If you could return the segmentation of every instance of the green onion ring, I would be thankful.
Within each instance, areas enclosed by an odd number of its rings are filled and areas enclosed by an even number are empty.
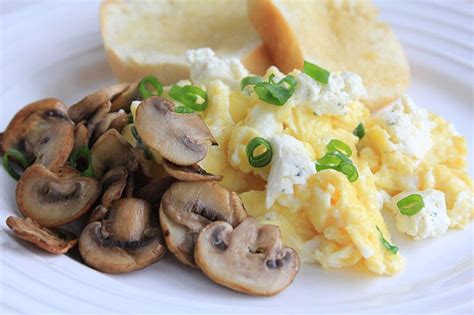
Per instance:
[[[272,156],[272,148],[268,140],[261,137],[255,137],[248,143],[246,148],[246,152],[248,159],[250,165],[257,168],[263,167],[267,165],[271,162]],[[254,152],[260,145],[264,146],[266,150],[264,153],[254,156]]]
[[[379,227],[377,225],[376,227],[380,235],[380,239],[382,243],[383,246],[388,250],[394,254],[397,254],[399,250],[397,246],[390,244],[384,237]]]
[[[29,161],[25,153],[19,150],[11,148],[11,149],[7,150],[3,156],[2,161],[3,159],[3,165],[5,169],[11,177],[17,180],[21,177],[21,174],[16,173],[12,168],[10,164],[10,159],[13,158],[23,169],[23,171],[27,169],[31,163]]]
[[[424,205],[424,201],[420,194],[412,194],[402,199],[397,202],[397,206],[400,212],[401,213],[408,216],[411,216],[416,214],[423,209]]]
[[[175,107],[174,111],[177,113],[183,114],[186,113],[192,113],[195,111],[193,110],[192,109],[185,106],[178,106],[176,107]]]
[[[145,77],[139,82],[138,89],[139,94],[141,99],[145,99],[152,96],[159,96],[161,95],[163,91],[163,87],[161,83],[155,76],[151,75],[146,77]],[[147,85],[151,85],[154,89],[156,91],[151,91],[147,86]]]
[[[250,76],[246,77],[241,80],[240,87],[242,91],[244,90],[246,86],[250,85],[254,85],[258,83],[263,82],[263,80],[261,77],[255,76]]]
[[[275,76],[271,74],[268,82],[259,82],[254,86],[254,90],[258,96],[260,100],[273,105],[281,106],[285,104],[288,99],[292,96],[296,88],[297,82],[295,78],[291,75],[288,75],[281,80],[277,83],[273,80]]]
[[[78,162],[81,158],[88,162],[87,163],[87,167],[85,170],[81,171],[81,176],[90,177],[94,177],[94,173],[93,171],[91,154],[90,150],[87,145],[82,145],[74,150],[70,156],[69,160],[72,167],[78,169]]]
[[[339,171],[345,175],[346,175],[350,182],[352,182],[356,181],[359,177],[358,171],[357,171],[356,167],[352,164],[346,163],[342,163],[338,168]]]
[[[208,103],[208,96],[206,92],[202,89],[196,86],[188,85],[182,87],[177,85],[173,85],[168,94],[172,98],[181,103],[185,106],[194,111],[198,111],[200,112],[204,111],[207,107]],[[198,103],[198,97],[204,101],[202,103]],[[183,108],[182,113],[186,113]]]
[[[317,65],[307,61],[304,61],[304,73],[308,75],[315,80],[325,84],[327,84],[329,79],[330,73],[330,72],[318,66]]]
[[[365,129],[363,124],[361,123],[359,123],[357,127],[354,129],[353,134],[359,138],[360,139],[362,139],[365,135]]]
[[[352,155],[352,151],[350,147],[348,145],[341,141],[337,139],[334,139],[330,141],[327,146],[328,153],[331,154],[335,152],[339,152],[347,157],[349,157]]]

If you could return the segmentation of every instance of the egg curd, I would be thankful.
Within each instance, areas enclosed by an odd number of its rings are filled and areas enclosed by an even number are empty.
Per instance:
[[[401,253],[392,242],[383,217],[393,217],[400,233],[405,233],[414,239],[440,236],[449,228],[464,228],[474,214],[473,184],[466,172],[467,142],[442,118],[418,106],[406,95],[384,111],[372,115],[364,104],[365,89],[359,76],[350,72],[330,73],[327,85],[298,70],[289,73],[296,79],[296,89],[290,98],[280,107],[261,100],[250,85],[241,90],[230,88],[235,85],[236,73],[229,74],[230,83],[220,71],[219,80],[205,75],[216,71],[210,61],[207,65],[201,57],[199,61],[199,82],[181,82],[177,85],[196,84],[207,92],[208,102],[206,110],[200,113],[219,145],[210,147],[205,159],[198,164],[208,172],[223,176],[222,186],[239,193],[248,213],[263,223],[279,225],[283,240],[297,251],[302,261],[319,263],[323,268],[337,268],[360,265],[377,274],[393,275],[403,269],[405,263]],[[330,140],[337,140],[348,146],[351,152],[349,159],[357,171],[358,179],[352,181],[342,172],[331,169],[315,169],[316,162],[327,155]],[[272,151],[271,163],[263,167],[255,167],[250,164],[246,149],[250,141],[256,137],[262,137],[270,143]],[[414,215],[403,215],[397,204],[402,198],[413,194],[420,195],[424,202],[422,209]],[[262,80],[268,80],[270,76],[277,82],[286,76],[272,66]],[[135,141],[129,132],[130,128],[125,128],[123,134],[133,145]],[[191,64],[191,78],[197,77]],[[168,97],[169,87],[164,90],[163,97]],[[132,106],[132,114],[136,109],[137,103]],[[355,128],[366,132],[354,133]]]

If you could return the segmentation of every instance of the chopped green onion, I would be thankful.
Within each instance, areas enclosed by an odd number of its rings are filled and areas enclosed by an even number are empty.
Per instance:
[[[326,84],[328,83],[330,72],[314,64],[307,61],[304,61],[304,73],[308,75],[315,80]]]
[[[334,168],[340,165],[342,161],[339,157],[331,154],[326,154],[326,155],[317,161],[316,169],[319,171],[320,170]]]
[[[155,76],[151,75],[146,77],[145,77],[139,82],[138,89],[139,94],[142,100],[152,96],[159,96],[161,95],[163,91],[163,87],[161,83]],[[150,90],[148,86],[150,86],[155,90]]]
[[[132,113],[129,113],[127,117],[127,120],[128,124],[132,124],[134,122],[133,115]]]
[[[254,86],[254,90],[258,96],[260,100],[273,105],[281,106],[285,104],[288,99],[292,96],[296,88],[297,82],[294,76],[288,75],[281,80],[277,84],[273,79],[275,75],[271,75],[268,82],[259,82]]]
[[[331,154],[337,151],[346,156],[349,157],[352,155],[352,151],[350,147],[348,145],[341,141],[336,139],[332,139],[327,145],[328,153]]]
[[[146,159],[149,160],[152,158],[152,154],[151,153],[143,142],[135,126],[132,126],[131,131],[133,137],[135,138],[136,142],[136,147],[142,150]]]
[[[71,155],[69,159],[71,166],[77,169],[81,172],[81,176],[90,177],[94,177],[94,173],[93,171],[91,153],[87,145],[82,145],[74,150]],[[86,165],[82,164],[86,162]]]
[[[193,111],[203,111],[207,108],[208,100],[208,96],[206,92],[200,88],[192,85],[187,85],[182,87],[177,85],[173,85],[169,92],[169,96],[179,102]]]
[[[21,173],[17,173],[12,167],[9,163],[13,162],[22,168],[22,171],[26,170],[29,166],[31,164],[28,159],[25,153],[19,150],[15,149],[11,149],[7,150],[3,156],[2,161],[3,159],[3,166],[10,176],[17,180],[21,177]],[[10,161],[13,160],[15,161]]]
[[[410,216],[417,214],[418,212],[422,210],[425,205],[424,204],[423,198],[418,194],[412,194],[402,199],[397,202],[397,206],[402,214]]]
[[[185,106],[177,106],[179,107],[175,107],[175,112],[178,113],[182,113],[180,114],[187,113],[194,113],[194,110],[191,109]]]
[[[356,181],[359,177],[359,176],[358,172],[355,166],[351,163],[352,164],[346,163],[344,163],[338,167],[338,170],[344,174],[345,175],[346,175],[350,182],[352,182]]]
[[[362,123],[358,123],[360,124],[354,129],[353,134],[359,138],[360,139],[362,139],[365,135],[365,129]]]
[[[259,137],[254,137],[248,144],[246,148],[246,153],[248,157],[249,164],[254,167],[258,168],[263,167],[267,165],[271,162],[272,156],[272,149],[269,141],[263,138]],[[255,156],[254,155],[255,150],[261,145],[265,147],[265,152]]]
[[[336,139],[332,139],[327,146],[327,151],[326,155],[319,159],[316,163],[316,168],[317,172],[325,170],[332,169],[342,173],[348,178],[350,182],[356,181],[359,177],[357,169],[353,164],[353,163],[348,157],[352,155],[352,152],[349,146],[341,141]]]
[[[384,247],[388,250],[394,254],[397,254],[399,249],[398,248],[398,247],[389,243],[384,237],[379,227],[377,225],[376,227],[379,232],[381,241]]]
[[[246,86],[250,85],[254,85],[258,83],[263,82],[263,80],[261,77],[255,76],[249,76],[242,79],[240,85],[242,91],[244,90]]]

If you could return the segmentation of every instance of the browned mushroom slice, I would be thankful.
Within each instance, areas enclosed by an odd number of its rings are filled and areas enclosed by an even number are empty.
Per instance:
[[[102,178],[101,181],[102,189],[103,193],[101,201],[101,205],[108,209],[111,206],[112,202],[121,198],[124,191],[127,185],[128,173],[127,169],[123,166],[118,166],[108,171]]]
[[[85,97],[80,101],[70,107],[68,111],[68,115],[73,122],[78,123],[84,120],[88,120],[99,110],[106,104],[109,103],[107,112],[110,110],[111,106],[110,102],[119,95],[128,89],[130,85],[129,83],[120,83],[100,90],[93,93]]]
[[[183,263],[192,267],[196,267],[194,260],[194,246],[197,236],[202,229],[210,223],[214,221],[224,221],[229,223],[233,226],[237,226],[247,215],[242,203],[236,192],[231,192],[214,182],[176,182],[166,191],[161,200],[160,207],[160,222],[168,249]]]
[[[87,125],[89,138],[92,138],[92,136],[96,130],[97,127],[100,122],[108,115],[110,111],[111,105],[110,101],[106,101],[108,102],[102,104],[93,115],[91,115],[89,119],[86,122]]]
[[[138,99],[138,82],[134,82],[129,84],[128,88],[117,96],[117,97],[112,100],[112,104],[111,111],[115,112],[121,109],[128,112],[130,108],[131,102]]]
[[[217,144],[209,129],[200,116],[196,114],[179,114],[174,112],[174,104],[170,101],[160,97],[150,97],[143,101],[137,109],[136,116],[135,125],[140,136],[144,143],[149,147],[155,150],[164,158],[178,165],[193,165],[200,161],[206,156],[209,142],[213,144]]]
[[[170,175],[179,180],[186,181],[207,181],[211,180],[218,181],[222,180],[222,176],[208,173],[197,164],[185,166],[178,165],[164,159],[162,164],[164,168]]]
[[[36,158],[36,162],[44,165],[48,168],[54,171],[59,170],[66,162],[73,148],[74,140],[74,127],[67,117],[65,105],[60,101],[53,98],[37,101],[26,106],[15,115],[0,138],[0,153],[3,154],[8,150],[12,148],[18,149],[25,152],[28,156]]]
[[[89,135],[88,128],[85,126],[84,122],[80,122],[82,123],[77,124],[75,130],[74,150],[82,146],[88,146],[89,142]]]
[[[195,248],[195,259],[197,264],[210,279],[217,283],[233,290],[253,295],[272,296],[284,290],[293,280],[299,268],[299,259],[297,253],[291,248],[285,246],[281,241],[279,228],[272,225],[259,225],[255,218],[249,217],[235,228],[225,222],[214,222],[202,230],[197,240]]]
[[[98,270],[108,273],[123,273],[141,269],[159,260],[165,252],[165,247],[159,230],[159,226],[154,217],[150,206],[146,201],[134,198],[125,198],[114,202],[104,221],[89,223],[83,231],[79,240],[79,250],[82,257],[88,265]]]
[[[128,121],[127,115],[123,110],[118,112],[113,112],[109,113],[96,125],[94,133],[91,139],[92,143],[93,143],[105,132],[110,129],[116,129],[120,133],[123,127],[127,125]]]
[[[176,180],[176,179],[168,175],[167,177],[155,179],[152,180],[136,191],[135,195],[136,197],[148,201],[152,206],[159,205],[162,197],[165,192]]]
[[[19,209],[25,217],[30,217],[39,224],[46,227],[59,226],[73,221],[88,211],[100,194],[100,187],[98,182],[92,178],[84,177],[70,173],[59,175],[50,171],[40,164],[34,164],[25,171],[18,183],[16,189],[16,200]]]
[[[115,129],[109,129],[96,141],[91,150],[92,167],[93,167],[95,178],[101,178],[109,170],[117,166],[124,166],[129,170],[133,170],[137,167],[135,158],[130,149],[130,146]]]
[[[109,209],[101,205],[99,205],[93,209],[89,217],[89,223],[96,221],[102,221],[106,216],[109,210]]]
[[[29,218],[24,219],[17,217],[9,216],[6,221],[6,222],[9,227],[15,234],[18,237],[33,244],[39,248],[53,254],[63,254],[76,245],[78,241],[76,235],[60,228],[50,229],[42,227]]]

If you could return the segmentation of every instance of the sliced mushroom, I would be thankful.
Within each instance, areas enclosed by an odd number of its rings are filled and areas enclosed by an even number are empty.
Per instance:
[[[88,224],[81,234],[79,241],[79,250],[82,257],[88,265],[98,270],[108,273],[123,273],[141,269],[159,260],[165,252],[165,247],[162,240],[157,220],[153,217],[153,213],[149,204],[144,200],[133,198],[124,198],[113,203],[111,208],[108,213],[106,219],[101,222],[93,222]]]
[[[101,205],[99,205],[93,209],[89,217],[88,223],[90,223],[96,221],[102,221],[106,216],[109,210],[109,209]]]
[[[174,104],[170,101],[160,97],[150,97],[143,101],[137,109],[135,125],[140,136],[144,143],[150,148],[155,150],[164,158],[178,165],[193,165],[200,161],[206,156],[208,143],[217,144],[209,129],[200,116],[196,114],[179,114],[174,112]]]
[[[160,207],[160,222],[168,249],[183,263],[192,267],[196,267],[194,260],[194,248],[195,242],[200,231],[211,222],[216,221],[224,221],[229,223],[233,226],[237,226],[247,215],[241,200],[235,192],[231,192],[214,182],[176,182],[166,191],[161,200]]]
[[[207,181],[211,180],[218,181],[222,180],[222,176],[208,173],[197,164],[190,165],[188,166],[184,166],[178,165],[166,160],[163,160],[163,167],[170,175],[179,180],[186,181]]]
[[[85,97],[80,101],[70,107],[68,111],[68,115],[73,122],[78,123],[85,120],[89,120],[92,116],[106,104],[109,103],[107,113],[111,107],[111,102],[122,93],[128,89],[130,85],[129,83],[120,83],[100,90],[93,93]]]
[[[100,122],[108,115],[110,111],[111,105],[110,101],[105,102],[107,103],[102,104],[92,116],[87,120],[86,124],[88,129],[88,133],[89,139],[91,139],[96,130],[97,127]]]
[[[36,223],[30,218],[23,219],[18,217],[9,216],[6,221],[6,222],[9,227],[15,234],[18,237],[33,244],[39,248],[53,254],[63,254],[76,245],[78,240],[75,234],[59,228],[50,229],[42,227]]]
[[[74,127],[67,117],[65,105],[60,101],[54,98],[50,98],[31,103],[18,112],[11,121],[5,131],[1,136],[0,149],[1,154],[12,148],[18,149],[24,152],[30,157],[35,157],[37,163],[41,163],[51,170],[56,171],[60,169],[66,162],[73,148],[74,142]]]
[[[101,178],[109,170],[117,166],[125,166],[130,171],[136,170],[137,164],[135,157],[131,151],[130,146],[115,129],[109,129],[96,141],[91,150],[91,156],[94,175],[97,178]]]
[[[102,119],[96,126],[94,132],[91,139],[92,143],[93,143],[105,132],[110,129],[116,129],[119,133],[128,122],[128,118],[127,114],[123,111],[117,112],[112,112],[105,115]]]
[[[162,197],[165,192],[176,180],[176,179],[170,176],[154,179],[149,182],[136,191],[135,195],[136,197],[148,201],[152,206],[159,205]]]
[[[18,182],[16,189],[16,199],[18,207],[21,212],[25,217],[29,217],[42,226],[50,227],[59,226],[73,221],[89,210],[100,194],[100,187],[98,182],[94,179],[75,175],[71,172],[60,174],[56,174],[50,171],[41,164],[34,164],[25,171]]]
[[[132,102],[133,101],[138,99],[138,82],[132,82],[134,83],[130,83],[127,89],[121,93],[111,101],[112,103],[111,111],[115,112],[121,109],[127,112],[129,112],[130,106]]]
[[[128,173],[127,169],[123,166],[118,166],[108,171],[102,178],[101,183],[103,193],[101,201],[101,205],[105,207],[105,208],[109,208],[114,201],[120,199],[127,185],[128,181]]]
[[[259,225],[255,218],[249,217],[235,228],[225,222],[214,222],[202,230],[197,240],[195,248],[195,259],[197,264],[210,279],[217,283],[233,290],[253,295],[272,296],[284,290],[293,280],[299,268],[299,259],[297,253],[291,248],[285,246],[281,241],[279,228],[272,225]]]
[[[77,124],[75,130],[74,150],[80,147],[85,145],[88,146],[89,142],[89,134],[88,129],[85,125],[84,122],[80,122],[82,123]]]

